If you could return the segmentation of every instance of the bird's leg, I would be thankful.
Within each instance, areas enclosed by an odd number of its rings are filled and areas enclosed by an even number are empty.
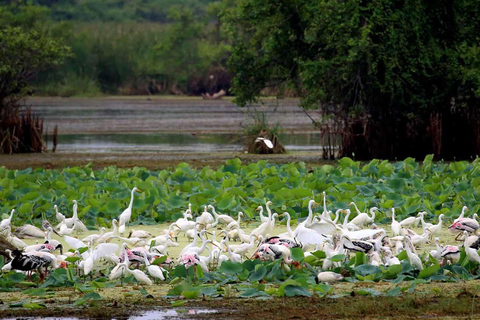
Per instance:
[[[456,236],[455,241],[463,241],[458,239],[459,237],[459,236],[463,233],[460,233]]]

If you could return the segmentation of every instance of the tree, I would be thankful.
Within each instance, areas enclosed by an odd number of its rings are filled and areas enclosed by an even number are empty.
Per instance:
[[[69,49],[35,31],[26,31],[19,27],[5,27],[0,29],[0,153],[35,152],[43,151],[43,140],[42,136],[43,124],[41,120],[26,112],[22,117],[19,113],[20,101],[27,93],[28,84],[38,72],[48,67],[59,65],[69,54]]]
[[[272,1],[243,0],[236,9],[226,13],[226,21],[235,40],[232,57],[229,62],[230,71],[234,74],[233,89],[238,104],[243,105],[258,98],[265,87],[294,89],[301,98],[301,106],[307,109],[322,109],[327,123],[333,118],[342,136],[342,155],[354,155],[358,158],[391,158],[411,156],[420,157],[429,153],[446,158],[460,157],[465,158],[480,154],[480,143],[478,126],[480,99],[480,70],[478,50],[478,38],[480,23],[475,17],[480,11],[480,3],[463,1],[377,0],[373,1],[295,0]]]
[[[0,30],[0,109],[3,113],[16,106],[16,102],[25,96],[28,83],[31,81],[38,72],[52,66],[60,65],[69,54],[69,49],[59,44],[54,40],[44,37],[35,31],[25,31],[18,27],[13,28],[9,27]]]

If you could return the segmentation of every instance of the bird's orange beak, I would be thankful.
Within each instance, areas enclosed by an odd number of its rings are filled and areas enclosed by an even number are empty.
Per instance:
[[[297,261],[293,261],[293,263],[296,268],[296,269],[300,270],[301,268],[301,266],[299,262]]]
[[[62,263],[61,261],[59,268],[61,268],[66,269],[67,267],[67,265],[65,261],[63,261]]]
[[[144,192],[142,190],[138,189],[135,191],[142,193],[140,192]]]

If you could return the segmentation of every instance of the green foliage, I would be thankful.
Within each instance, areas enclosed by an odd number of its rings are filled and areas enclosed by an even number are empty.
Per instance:
[[[302,97],[302,106],[306,109],[321,109],[323,114],[319,126],[334,121],[342,134],[343,154],[363,159],[420,156],[434,152],[436,157],[474,157],[480,149],[480,143],[476,140],[477,112],[480,100],[478,37],[480,26],[473,16],[480,12],[479,2],[408,1],[400,5],[395,1],[355,1],[305,0],[283,1],[243,0],[238,6],[227,11],[225,17],[229,31],[235,40],[229,62],[229,70],[234,74],[233,87],[236,102],[242,106],[261,98],[264,88],[277,87],[280,97],[286,87]],[[460,135],[468,140],[461,144]]]
[[[0,60],[0,111],[4,112],[4,108],[11,107],[11,101],[15,101],[23,97],[26,93],[25,89],[27,85],[39,71],[43,70],[51,66],[56,66],[62,63],[65,58],[70,55],[70,50],[49,37],[45,37],[36,31],[27,31],[19,27],[2,27],[0,24],[0,45],[1,49]]]
[[[64,65],[44,71],[35,80],[35,89],[41,94],[67,96],[79,95],[90,96],[102,93],[119,94],[189,93],[196,94],[207,92],[212,93],[229,87],[230,77],[225,70],[225,64],[230,48],[222,31],[219,16],[225,5],[217,2],[194,0],[172,1],[141,0],[128,2],[112,0],[98,2],[87,0],[75,4],[70,1],[56,1],[52,3],[39,0],[25,4],[21,1],[14,1],[9,4],[0,4],[0,27],[21,27],[27,30],[35,30],[46,39],[53,39],[70,47],[73,53]]]
[[[70,210],[73,199],[78,200],[80,218],[89,225],[107,226],[129,204],[130,191],[135,185],[144,191],[135,197],[133,215],[138,223],[149,224],[177,219],[191,201],[194,214],[200,214],[204,205],[213,204],[220,212],[237,217],[237,212],[255,212],[256,207],[267,199],[273,201],[275,210],[280,212],[281,206],[298,217],[307,216],[307,201],[313,198],[318,202],[323,201],[321,194],[324,190],[327,195],[327,208],[345,208],[353,200],[362,208],[377,206],[381,210],[376,214],[381,219],[389,215],[390,208],[395,207],[399,219],[426,209],[432,216],[443,213],[448,217],[457,216],[465,204],[474,212],[479,210],[480,188],[476,181],[480,178],[480,161],[460,162],[454,165],[441,162],[421,164],[407,160],[394,163],[373,161],[362,165],[358,162],[341,162],[343,167],[319,166],[309,172],[303,163],[277,165],[262,161],[243,165],[240,160],[234,159],[215,169],[206,167],[200,170],[195,169],[186,164],[180,164],[175,168],[158,171],[150,171],[143,168],[122,169],[111,167],[95,172],[89,166],[50,170],[8,170],[0,167],[0,197],[5,200],[0,204],[0,212],[7,213],[12,209],[18,210],[12,223],[20,225],[28,221],[39,222],[43,213],[51,221],[55,220],[53,205],[57,204],[61,211]],[[333,261],[343,261],[345,256],[333,257]],[[344,177],[344,169],[352,173],[348,178]],[[358,192],[363,188],[368,188],[369,192]]]

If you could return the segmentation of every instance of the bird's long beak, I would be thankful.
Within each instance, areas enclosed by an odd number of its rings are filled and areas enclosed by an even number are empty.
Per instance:
[[[57,235],[61,237],[63,236],[61,235],[52,227],[52,231]]]
[[[140,193],[143,192],[143,191],[139,189],[135,190]]]

